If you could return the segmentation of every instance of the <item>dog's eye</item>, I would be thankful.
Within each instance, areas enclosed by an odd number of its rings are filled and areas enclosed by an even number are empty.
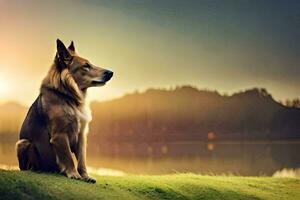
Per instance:
[[[89,71],[91,67],[87,62],[84,66],[83,64],[83,69],[87,71]]]

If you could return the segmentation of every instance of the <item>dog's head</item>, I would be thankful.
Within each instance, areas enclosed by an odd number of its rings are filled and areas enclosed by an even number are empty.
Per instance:
[[[113,77],[113,72],[109,70],[98,67],[89,62],[88,60],[79,56],[75,51],[75,47],[73,41],[72,41],[70,45],[67,49],[61,40],[57,39],[57,53],[55,58],[56,66],[60,72],[67,69],[77,84],[80,90],[85,90],[90,87],[97,86],[102,86]]]

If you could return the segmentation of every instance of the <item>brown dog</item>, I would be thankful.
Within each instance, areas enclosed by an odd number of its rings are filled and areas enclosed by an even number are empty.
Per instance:
[[[88,124],[91,119],[90,111],[85,105],[85,99],[87,88],[94,86],[101,86],[111,79],[114,72],[94,66],[89,61],[77,55],[73,42],[68,48],[59,40],[57,40],[57,52],[54,62],[42,83],[39,96],[31,106],[23,123],[20,133],[20,139],[16,145],[20,170],[27,170],[61,172],[72,178],[94,183],[97,181],[88,176],[86,168],[86,137]],[[78,163],[76,169],[72,156],[72,151],[75,155]]]

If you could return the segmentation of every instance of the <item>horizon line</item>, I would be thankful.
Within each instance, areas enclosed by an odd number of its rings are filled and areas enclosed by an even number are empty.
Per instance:
[[[298,99],[299,97],[280,99],[274,98],[274,97],[269,91],[266,87],[252,86],[254,87],[247,87],[243,89],[237,90],[233,92],[220,92],[216,89],[211,89],[206,87],[204,88],[200,88],[192,84],[181,84],[183,85],[179,85],[164,87],[149,87],[145,89],[136,89],[129,91],[122,93],[124,94],[114,96],[114,97],[109,98],[100,100],[95,99],[91,100],[87,95],[87,99],[88,103],[97,102],[105,102],[114,100],[122,98],[128,95],[135,94],[141,94],[145,93],[150,90],[157,90],[174,91],[181,88],[185,87],[189,87],[198,90],[198,91],[215,92],[222,96],[229,96],[229,97],[235,94],[244,92],[255,89],[265,89],[267,92],[276,102],[283,103],[288,100]],[[30,104],[23,103],[18,100],[8,99],[5,100],[0,98],[0,106],[10,103],[15,103],[25,107],[30,107]]]

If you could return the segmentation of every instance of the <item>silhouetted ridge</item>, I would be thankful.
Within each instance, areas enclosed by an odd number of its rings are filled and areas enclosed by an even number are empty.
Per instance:
[[[300,109],[296,107],[287,107],[275,101],[269,93],[263,88],[255,88],[236,93],[232,95],[220,95],[217,91],[201,90],[191,86],[179,86],[172,89],[149,89],[144,92],[135,92],[116,99],[104,102],[92,102],[91,106],[93,115],[93,119],[90,125],[90,132],[89,137],[92,137],[91,142],[96,144],[103,141],[126,141],[131,142],[200,140],[208,140],[208,133],[213,134],[215,140],[238,139],[283,139],[300,138]],[[0,105],[0,132],[3,141],[4,135],[17,134],[27,111],[27,108],[13,102]]]
[[[6,102],[8,103],[1,104],[0,107],[0,142],[7,141],[16,141],[18,136],[19,129],[21,125],[22,121],[23,121],[27,111],[27,107],[23,106],[16,102]]]
[[[255,88],[236,93],[230,96],[222,95],[215,91],[201,90],[191,86],[181,86],[170,90],[160,89],[149,89],[142,93],[136,92],[115,100],[104,102],[92,102],[93,120],[91,124],[91,137],[95,137],[95,141],[178,141],[187,140],[207,140],[208,133],[213,132],[215,139],[270,139],[291,138],[300,137],[300,109],[286,107],[275,101],[265,88]]]

